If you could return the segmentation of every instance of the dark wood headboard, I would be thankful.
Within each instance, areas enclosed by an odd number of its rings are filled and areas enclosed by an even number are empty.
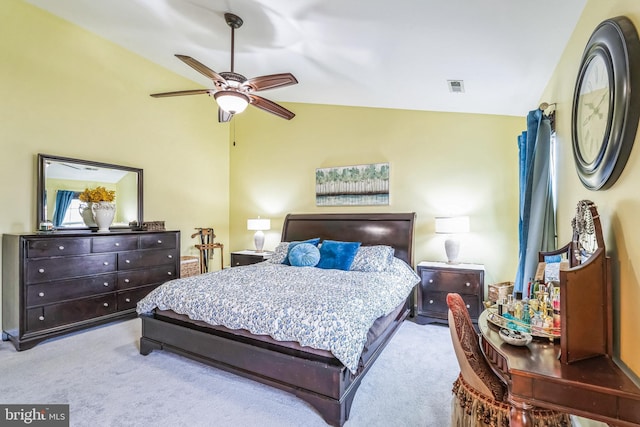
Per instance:
[[[361,242],[363,246],[380,245],[387,245],[395,248],[395,256],[403,260],[413,267],[413,250],[415,213],[327,213],[325,214],[288,214],[285,219],[282,232],[282,241],[298,241],[318,237],[323,240],[352,241]]]

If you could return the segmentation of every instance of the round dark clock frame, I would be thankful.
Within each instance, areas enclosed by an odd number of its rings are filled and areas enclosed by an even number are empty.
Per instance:
[[[623,171],[633,146],[640,116],[640,40],[633,24],[627,17],[617,17],[603,21],[594,31],[588,42],[582,57],[573,98],[571,127],[573,152],[578,176],[585,187],[591,190],[603,190],[612,186]]]

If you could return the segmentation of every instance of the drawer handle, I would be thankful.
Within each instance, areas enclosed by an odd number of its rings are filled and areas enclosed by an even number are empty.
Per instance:
[[[108,282],[104,282],[103,285],[103,286],[108,287],[109,285],[109,283]]]
[[[57,248],[60,250],[64,250],[65,249],[63,245],[61,245]]]
[[[433,283],[433,279],[429,279],[429,283]]]
[[[466,282],[466,286],[469,287],[472,285],[468,282]]]
[[[162,244],[162,240],[158,240],[157,242],[158,244]]]
[[[45,269],[41,268],[37,271],[40,273],[44,273],[45,271]]]
[[[44,321],[45,317],[42,315],[37,318],[41,321]]]
[[[108,307],[109,305],[109,304],[105,302],[104,304],[103,302],[103,306],[105,307]]]
[[[169,259],[172,259],[173,257],[170,253],[168,256]]]
[[[125,302],[130,303],[131,302],[130,298],[125,298]]]
[[[116,247],[119,247],[120,245],[119,241],[118,243],[117,241],[115,244]]]
[[[170,276],[172,276],[172,272],[171,273],[170,271],[166,273]]]
[[[131,281],[127,278],[125,279],[124,280],[125,283],[129,283]]]
[[[110,265],[109,264],[109,262],[106,261],[102,263],[105,265],[106,266]]]
[[[39,294],[37,294],[41,297],[44,297],[45,295],[45,293],[43,292],[39,292]]]
[[[466,308],[469,309],[470,309],[471,306],[468,304],[466,304]]]
[[[125,263],[129,264],[130,262],[130,260],[128,259],[124,261],[126,262]]]
[[[429,304],[433,304],[434,302],[435,301],[431,300],[430,299]]]

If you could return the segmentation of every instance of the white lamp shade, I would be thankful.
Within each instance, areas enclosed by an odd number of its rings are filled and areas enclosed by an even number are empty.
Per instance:
[[[249,230],[260,231],[269,230],[270,228],[270,219],[266,219],[259,218],[255,219],[248,219],[247,222],[247,229]]]
[[[469,216],[458,216],[456,217],[435,217],[435,232],[441,234],[452,234],[469,232],[470,227],[469,224]]]
[[[243,112],[246,108],[249,103],[249,98],[245,95],[241,93],[233,91],[218,91],[213,95],[219,107],[223,110],[229,113],[234,114],[238,114]]]

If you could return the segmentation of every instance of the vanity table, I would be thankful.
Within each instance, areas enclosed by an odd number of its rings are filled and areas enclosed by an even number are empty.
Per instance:
[[[499,337],[498,328],[487,321],[487,310],[480,315],[478,326],[481,334],[481,347],[491,367],[508,386],[509,400],[512,406],[511,427],[527,426],[527,411],[535,406],[556,410],[605,422],[617,426],[640,426],[640,390],[608,356],[604,355],[583,360],[569,364],[563,364],[558,358],[560,351],[560,343],[553,343],[546,339],[536,339],[526,346],[513,346],[506,343]]]
[[[511,406],[511,427],[531,426],[529,411],[535,406],[556,410],[605,422],[615,426],[640,426],[640,389],[613,360],[611,260],[606,254],[599,216],[595,204],[585,199],[578,203],[572,225],[574,231],[572,241],[556,251],[540,253],[540,262],[547,257],[560,255],[566,259],[569,265],[559,271],[561,333],[559,339],[537,338],[525,346],[511,346],[499,337],[499,327],[488,321],[488,310],[483,311],[479,319],[481,349],[493,370],[508,387],[508,399]]]

